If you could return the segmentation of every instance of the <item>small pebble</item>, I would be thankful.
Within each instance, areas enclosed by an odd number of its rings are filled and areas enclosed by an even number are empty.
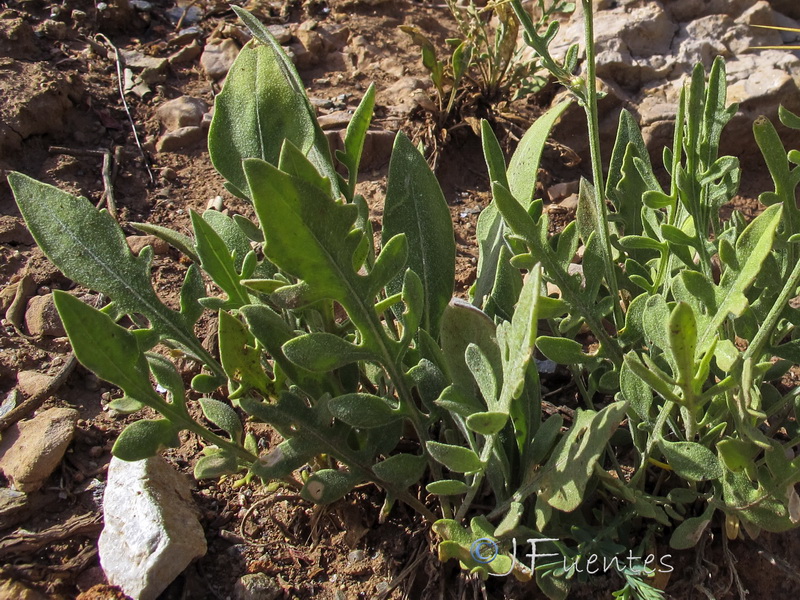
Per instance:
[[[104,452],[104,448],[101,446],[92,446],[89,451],[89,455],[93,458],[99,458]]]
[[[365,552],[359,549],[353,551],[349,553],[347,558],[349,565],[364,560],[365,556]]]

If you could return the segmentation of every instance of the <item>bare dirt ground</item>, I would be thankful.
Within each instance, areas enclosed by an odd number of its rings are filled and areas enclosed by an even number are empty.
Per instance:
[[[17,170],[98,202],[104,197],[103,152],[116,157],[109,165],[119,221],[129,236],[139,234],[129,223],[150,222],[189,232],[189,209],[201,211],[218,195],[229,213],[250,214],[249,207],[225,192],[201,140],[176,151],[155,151],[162,127],[154,111],[165,101],[188,94],[211,105],[220,85],[206,76],[197,56],[169,64],[142,97],[127,93],[131,120],[120,99],[116,63],[107,41],[118,49],[160,59],[216,37],[236,39],[242,35],[226,2],[194,2],[177,6],[172,1],[96,3],[90,0],[0,2],[0,117],[0,171]],[[418,516],[397,505],[387,523],[377,524],[381,499],[367,486],[330,507],[313,507],[291,493],[268,495],[255,483],[235,490],[226,482],[197,482],[194,495],[201,510],[210,550],[163,593],[162,598],[229,598],[238,576],[259,572],[272,576],[284,598],[538,598],[536,587],[499,579],[484,584],[463,576],[455,563],[441,564],[433,554],[433,540]],[[245,5],[268,23],[288,26],[290,34],[305,26],[333,33],[332,46],[309,58],[299,71],[315,104],[334,127],[342,112],[354,109],[370,82],[378,86],[377,110],[373,136],[359,190],[368,200],[378,223],[393,132],[400,130],[438,150],[437,172],[453,215],[457,246],[457,293],[463,296],[474,279],[477,250],[474,243],[476,217],[489,200],[487,178],[479,141],[469,126],[455,122],[437,130],[423,109],[410,100],[409,77],[428,82],[417,50],[397,27],[408,23],[421,29],[441,47],[456,29],[445,5],[402,0],[379,3],[342,1],[278,2],[252,0]],[[100,599],[125,597],[106,583],[97,558],[103,483],[114,438],[130,419],[113,416],[104,406],[121,393],[78,366],[44,406],[72,406],[80,412],[77,434],[64,461],[24,510],[0,525],[0,579],[19,583],[7,597]],[[3,175],[0,192],[0,313],[7,315],[0,329],[0,398],[12,391],[22,370],[56,375],[68,361],[69,346],[56,324],[35,334],[25,317],[25,301],[73,286],[42,255],[24,226]],[[676,599],[705,598],[695,584],[702,584],[719,598],[737,598],[739,584],[755,598],[795,598],[800,586],[791,573],[800,567],[800,544],[795,534],[731,543],[732,559],[722,550],[719,527],[702,554],[682,553],[666,589]],[[544,160],[542,195],[552,187],[550,213],[561,226],[575,215],[555,184],[577,180],[582,170],[566,147],[553,143]],[[506,149],[510,150],[553,91],[476,116],[492,116]],[[187,266],[175,250],[165,248],[155,256],[153,278],[164,297],[174,299]],[[190,474],[199,443],[187,434],[180,449],[166,453],[170,463]],[[597,579],[575,591],[574,598],[609,597],[619,580]],[[745,198],[738,203],[755,213],[758,204]],[[741,584],[734,579],[730,561],[737,559]],[[551,399],[574,407],[574,397]],[[187,39],[178,32],[187,27],[197,28]],[[262,427],[262,434],[271,446],[271,433]],[[203,325],[209,332],[214,323],[205,318]],[[15,299],[22,308],[9,314]],[[142,145],[134,139],[134,124]]]

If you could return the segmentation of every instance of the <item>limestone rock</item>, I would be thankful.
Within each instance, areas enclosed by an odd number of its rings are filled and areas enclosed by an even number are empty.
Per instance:
[[[195,126],[199,126],[202,120],[203,114],[208,111],[208,106],[203,100],[189,96],[181,96],[181,97],[170,100],[160,105],[156,110],[156,115],[164,126],[167,131],[174,131],[182,127]]]
[[[192,146],[205,139],[205,133],[202,127],[198,126],[189,126],[187,127],[182,127],[174,131],[168,132],[159,139],[156,146],[157,152],[172,152]]]
[[[290,29],[286,26],[281,24],[272,24],[267,26],[267,28],[270,33],[276,40],[280,44],[286,44],[290,42],[292,38],[292,34]]]
[[[120,50],[121,54],[124,60],[126,67],[137,73],[143,82],[148,85],[163,82],[166,78],[168,63],[167,59],[149,56],[136,51],[132,51]]]
[[[663,147],[670,145],[680,92],[695,65],[700,63],[708,70],[718,55],[725,58],[728,78],[728,102],[740,101],[740,111],[726,129],[722,138],[735,142],[721,145],[723,150],[743,160],[760,155],[752,134],[752,121],[761,114],[774,119],[780,104],[792,110],[800,109],[800,60],[793,53],[782,51],[748,51],[750,47],[779,45],[794,38],[776,31],[754,28],[754,24],[792,26],[793,19],[776,11],[776,2],[763,0],[680,0],[666,1],[617,0],[595,4],[595,36],[597,44],[597,73],[606,96],[599,103],[599,118],[604,145],[610,146],[613,142],[619,112],[622,107],[633,108],[643,129],[644,138],[657,164]],[[571,107],[557,125],[554,135],[584,157],[588,154],[585,127],[576,125],[575,108]],[[551,48],[554,56],[562,57],[571,44],[583,42],[583,15],[579,5],[575,13],[566,19]],[[800,134],[789,132],[781,135],[785,144],[790,147],[800,141]],[[558,94],[554,102],[564,98]]]
[[[0,470],[17,490],[28,493],[38,490],[44,482],[60,463],[73,437],[78,419],[78,411],[70,408],[53,408],[40,413],[32,419],[14,424],[7,431],[0,442]]]
[[[187,480],[159,456],[128,463],[115,457],[111,460],[104,497],[104,527],[98,542],[100,562],[110,584],[118,586],[134,600],[154,600],[194,559],[204,555],[207,549],[203,528],[200,524]]]
[[[191,43],[183,47],[172,54],[168,57],[168,61],[171,65],[184,64],[189,63],[193,61],[202,54],[203,49],[195,39]]]
[[[239,45],[232,39],[224,39],[208,43],[204,49],[200,61],[203,68],[208,78],[215,80],[223,79],[227,74],[231,67],[239,52]]]
[[[280,585],[271,577],[263,573],[255,573],[242,576],[236,583],[234,587],[234,600],[276,600],[283,596],[283,591]]]
[[[25,324],[30,335],[37,337],[45,336],[56,337],[62,337],[66,334],[55,306],[52,294],[47,294],[40,296],[34,296],[29,300],[27,309],[25,313]]]

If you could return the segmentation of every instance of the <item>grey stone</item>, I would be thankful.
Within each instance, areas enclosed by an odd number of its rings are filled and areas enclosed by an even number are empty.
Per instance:
[[[232,39],[214,40],[206,45],[200,59],[201,64],[208,78],[215,80],[223,79],[228,73],[240,50],[238,44]]]
[[[658,156],[665,145],[670,145],[678,101],[682,87],[696,64],[701,63],[708,70],[718,56],[725,58],[728,78],[728,102],[740,101],[740,110],[726,129],[723,138],[736,142],[721,146],[741,159],[759,154],[751,132],[752,120],[762,114],[774,119],[779,105],[800,108],[800,60],[793,53],[782,51],[749,51],[753,47],[778,45],[794,39],[777,31],[752,27],[758,24],[792,27],[792,19],[775,11],[775,2],[760,0],[676,0],[669,2],[632,0],[598,3],[595,9],[595,36],[597,43],[597,73],[606,96],[599,102],[599,118],[602,138],[609,145],[613,142],[619,110],[623,107],[633,108],[642,126],[644,138],[652,155]],[[576,126],[577,109],[571,106],[556,127],[554,136],[567,144],[580,155],[586,156],[585,125]],[[583,15],[579,5],[574,14],[566,19],[551,48],[554,56],[562,57],[570,45],[583,40]],[[783,137],[787,145],[796,143],[797,134],[790,132]]]
[[[207,549],[205,537],[186,478],[177,472],[159,456],[128,463],[115,457],[110,462],[103,504],[104,527],[98,542],[100,562],[109,583],[120,587],[124,593],[137,600],[154,600],[194,559],[204,555]]]
[[[197,126],[181,127],[174,131],[168,132],[161,136],[156,145],[157,152],[171,152],[183,149],[194,145],[205,139],[205,132],[202,127]]]
[[[120,50],[126,67],[137,73],[142,82],[148,85],[163,82],[166,78],[168,63],[167,59],[149,56],[136,51]]]
[[[274,578],[262,573],[255,573],[242,576],[236,583],[234,587],[234,600],[276,600],[283,595],[283,590]]]
[[[279,24],[272,24],[267,26],[268,31],[270,32],[279,44],[286,44],[290,42],[292,38],[291,30],[287,26]]]
[[[184,64],[189,63],[193,61],[202,54],[203,50],[197,41],[193,40],[191,43],[183,47],[169,56],[168,59],[169,63],[173,65]]]
[[[181,96],[181,97],[170,100],[160,105],[156,110],[156,115],[164,126],[167,131],[174,131],[182,127],[195,126],[199,126],[202,120],[203,114],[207,112],[208,106],[203,100],[189,96]]]
[[[52,408],[38,414],[32,419],[14,424],[4,433],[0,446],[0,470],[17,490],[28,493],[38,490],[60,463],[66,450],[73,438],[79,414],[76,410],[69,408]]]
[[[47,336],[54,337],[63,337],[65,332],[53,300],[52,294],[46,294],[41,296],[35,296],[30,299],[25,314],[25,324],[29,334],[35,337]]]

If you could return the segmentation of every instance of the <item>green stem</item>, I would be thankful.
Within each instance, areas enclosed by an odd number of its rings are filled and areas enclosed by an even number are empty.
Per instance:
[[[154,393],[150,403],[151,407],[156,410],[173,423],[183,428],[196,434],[209,443],[234,454],[241,459],[248,463],[255,462],[258,458],[246,450],[240,445],[215,434],[198,423],[178,407],[166,402]]]
[[[487,436],[479,458],[484,465],[484,467],[480,472],[476,473],[475,477],[455,517],[456,522],[464,518],[482,483],[485,473],[486,465],[487,465],[497,437],[496,434]]]
[[[630,481],[631,487],[637,487],[647,470],[647,462],[652,452],[653,448],[662,437],[662,432],[676,404],[670,401],[665,401],[664,405],[661,409],[654,425],[653,430],[648,440],[644,453],[642,454],[640,467],[632,477]]]
[[[614,302],[614,318],[617,329],[621,328],[624,324],[624,315],[619,300],[619,288],[613,258],[608,225],[609,221],[604,192],[604,179],[601,155],[596,83],[596,62],[593,26],[592,0],[582,0],[584,11],[585,39],[586,47],[586,88],[584,106],[588,125],[590,152],[594,184],[596,211],[596,229],[604,256],[607,283]]]
[[[742,358],[745,360],[751,358],[758,360],[769,340],[777,324],[781,314],[787,305],[789,300],[794,296],[794,292],[800,284],[800,261],[795,265],[781,293],[771,308],[769,312],[757,334],[745,352]]]

